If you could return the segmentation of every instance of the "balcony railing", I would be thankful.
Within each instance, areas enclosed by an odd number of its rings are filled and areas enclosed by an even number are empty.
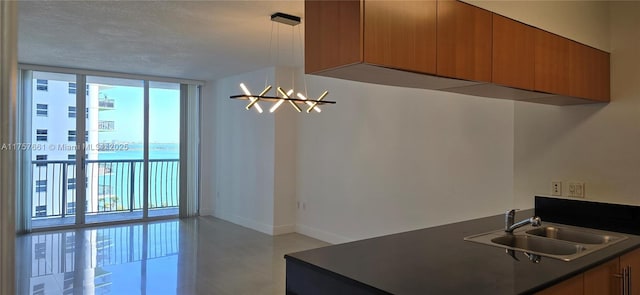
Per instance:
[[[95,214],[125,212],[131,212],[143,209],[143,199],[144,193],[143,178],[144,160],[85,160],[86,181],[86,214]],[[37,161],[32,161],[33,194],[32,199],[32,215],[33,219],[56,217],[63,217],[76,214],[76,162],[71,160],[55,161]],[[148,209],[178,208],[179,181],[179,159],[153,159],[148,162]]]

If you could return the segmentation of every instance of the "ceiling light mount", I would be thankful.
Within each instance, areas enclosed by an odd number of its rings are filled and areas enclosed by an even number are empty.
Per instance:
[[[277,22],[293,26],[300,24],[301,20],[301,18],[297,16],[292,15],[280,12],[275,13],[271,15],[271,20]]]

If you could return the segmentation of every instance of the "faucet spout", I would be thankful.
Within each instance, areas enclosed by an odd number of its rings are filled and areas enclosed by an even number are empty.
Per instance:
[[[505,215],[505,232],[511,233],[516,229],[527,225],[530,224],[535,227],[540,226],[542,222],[540,218],[536,216],[514,223],[516,209],[512,209],[512,210],[507,211]]]

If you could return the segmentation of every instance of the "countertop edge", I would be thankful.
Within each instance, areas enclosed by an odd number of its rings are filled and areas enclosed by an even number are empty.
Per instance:
[[[380,294],[394,294],[386,291],[354,279],[340,274],[336,272],[326,269],[316,265],[294,257],[285,254],[284,257],[285,260],[290,261],[290,260],[296,263],[309,267],[327,275],[331,276],[339,280],[347,282],[352,284],[356,284]]]

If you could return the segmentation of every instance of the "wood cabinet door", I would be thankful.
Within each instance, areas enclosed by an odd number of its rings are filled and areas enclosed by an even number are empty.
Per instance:
[[[584,273],[584,295],[614,295],[621,294],[621,289],[622,279],[620,276],[620,266],[619,259],[616,258],[604,264],[589,270]]]
[[[569,84],[570,88],[570,92],[572,96],[580,97],[602,101],[610,101],[610,82],[609,78],[610,73],[609,54],[599,50],[576,42],[572,42],[570,50],[571,79]]]
[[[364,1],[364,61],[368,63],[398,69],[422,73],[434,74],[436,70],[436,1],[377,0]]]
[[[492,61],[492,82],[502,85],[512,87],[528,90],[534,90],[534,56],[535,28],[508,18],[493,13],[493,38]]]
[[[534,294],[537,295],[582,295],[584,290],[583,283],[585,277],[581,274],[574,277],[559,283],[555,285]]]
[[[640,294],[640,248],[624,255],[620,257],[620,265],[621,269],[625,267],[630,267],[631,271],[631,290],[630,294]]]
[[[438,3],[437,26],[437,75],[468,80],[490,82],[491,78],[492,38],[492,12],[458,1],[448,0],[440,0]]]
[[[572,41],[548,32],[539,29],[535,29],[535,39],[534,54],[535,58],[534,75],[534,90],[550,93],[571,96],[569,84],[571,75],[570,56]]]
[[[305,73],[313,73],[345,65],[362,62],[362,50],[361,5],[359,0],[320,1],[316,0],[305,0]]]

